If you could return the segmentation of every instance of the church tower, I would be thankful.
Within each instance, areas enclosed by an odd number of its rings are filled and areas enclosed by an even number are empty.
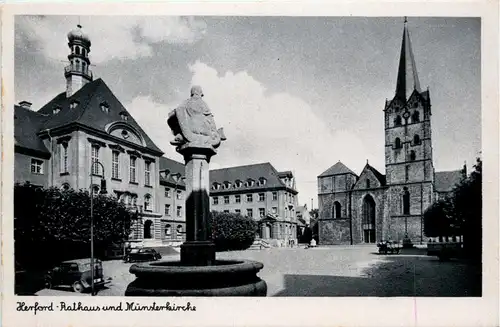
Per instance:
[[[431,117],[431,104],[428,90],[422,91],[420,86],[409,34],[406,17],[405,18],[395,95],[393,99],[386,102],[384,111],[385,115],[385,149],[386,177],[388,189],[387,200],[387,207],[389,235],[394,240],[411,239],[414,243],[422,241],[423,235],[423,212],[432,203],[434,170],[432,152]]]
[[[66,80],[66,96],[69,97],[71,96],[87,83],[92,80],[92,73],[89,68],[90,64],[89,55],[91,43],[89,38],[82,30],[82,26],[77,24],[77,28],[69,32],[67,36],[68,38],[68,45],[70,49],[70,54],[68,55],[69,65],[65,67],[65,71],[64,73]]]

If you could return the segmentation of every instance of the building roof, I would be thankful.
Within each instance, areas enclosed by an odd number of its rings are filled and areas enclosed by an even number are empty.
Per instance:
[[[448,192],[452,191],[455,186],[462,180],[463,176],[463,170],[457,170],[455,171],[449,171],[435,172],[434,181],[434,190],[437,192]]]
[[[317,177],[323,177],[335,175],[348,174],[352,174],[356,176],[356,174],[342,163],[343,162],[339,161],[337,163],[329,168],[320,175]]]
[[[25,148],[41,152],[50,156],[49,150],[45,146],[42,140],[37,136],[37,132],[41,129],[48,117],[48,116],[42,114],[23,107],[16,105],[14,107],[14,117],[15,121],[14,126],[14,135],[15,145]]]
[[[382,174],[376,169],[367,163],[365,167],[365,168],[369,170],[373,173],[383,187],[386,183],[386,176]]]
[[[73,123],[78,123],[106,133],[106,126],[114,122],[122,121],[122,114],[125,113],[128,117],[126,123],[131,126],[139,132],[144,140],[146,148],[154,151],[163,153],[154,143],[138,124],[112,92],[103,80],[100,78],[85,85],[68,99],[65,92],[59,94],[41,108],[38,112],[49,116],[42,129],[51,129],[64,126]],[[110,108],[107,113],[101,110],[101,105],[105,103]],[[70,104],[74,101],[78,101],[76,108],[70,108]],[[60,109],[59,113],[54,114],[53,111],[56,107]]]
[[[405,19],[400,57],[397,79],[397,83],[396,88],[395,97],[405,101],[410,97],[414,90],[421,92],[420,87],[420,83],[419,81],[410,39],[409,30],[408,32],[406,17]]]
[[[180,162],[164,157],[160,157],[159,163],[160,177],[160,182],[168,183],[176,185],[176,182],[173,175],[178,174],[182,177],[185,177],[185,165]],[[185,186],[185,182],[182,178],[177,181],[178,186]],[[163,174],[164,170],[168,170],[168,174]]]
[[[258,163],[260,164],[255,164],[240,166],[219,169],[211,170],[210,173],[210,183],[212,184],[216,182],[221,184],[227,181],[233,184],[238,180],[242,181],[243,185],[234,190],[242,191],[263,188],[271,188],[280,187],[284,188],[287,186],[280,179],[280,173],[269,163]],[[249,179],[253,179],[255,181],[254,186],[248,186],[244,183]],[[260,178],[265,178],[267,183],[263,186],[259,186],[258,182]],[[227,192],[227,189],[221,189],[220,192]],[[217,192],[217,190],[211,190],[211,192]]]

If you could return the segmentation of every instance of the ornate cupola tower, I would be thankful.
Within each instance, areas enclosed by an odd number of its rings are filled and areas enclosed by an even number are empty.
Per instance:
[[[385,103],[385,144],[386,178],[389,189],[389,207],[391,238],[401,240],[405,235],[414,241],[419,241],[423,237],[422,224],[422,215],[426,208],[432,203],[434,168],[433,169],[431,126],[431,108],[429,92],[421,90],[410,39],[406,18],[405,18],[395,95],[393,99]]]
[[[89,38],[82,30],[82,26],[77,24],[77,28],[69,32],[67,36],[68,38],[68,45],[70,49],[70,54],[68,55],[69,65],[65,67],[66,89],[67,98],[71,96],[87,83],[92,80],[92,73],[89,68],[90,64],[89,55],[91,43]]]

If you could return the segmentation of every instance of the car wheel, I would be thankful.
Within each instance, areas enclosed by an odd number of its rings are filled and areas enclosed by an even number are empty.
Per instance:
[[[79,282],[75,282],[72,287],[73,287],[74,292],[81,293],[82,293],[84,289],[83,285]]]

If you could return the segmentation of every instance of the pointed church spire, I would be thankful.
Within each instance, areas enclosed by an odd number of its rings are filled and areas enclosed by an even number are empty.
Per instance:
[[[415,88],[420,93],[420,85],[411,44],[409,33],[407,26],[407,19],[405,16],[401,51],[400,58],[397,80],[396,93],[396,97],[406,101]]]

